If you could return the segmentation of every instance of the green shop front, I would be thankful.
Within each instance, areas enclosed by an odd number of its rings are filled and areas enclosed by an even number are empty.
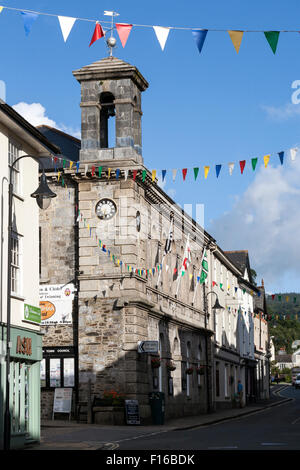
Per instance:
[[[10,375],[10,385],[9,400],[11,419],[11,448],[22,448],[26,443],[33,442],[38,442],[40,439],[40,362],[42,358],[42,336],[40,332],[30,329],[11,326]],[[5,358],[6,336],[6,324],[0,324],[2,350],[0,368],[1,389],[0,392],[0,438],[1,450],[3,447],[4,416],[6,399],[6,362]]]

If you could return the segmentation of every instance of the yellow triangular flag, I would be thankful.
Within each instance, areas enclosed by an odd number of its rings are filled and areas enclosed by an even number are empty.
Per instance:
[[[289,296],[286,296],[286,302],[290,301],[289,300]]]
[[[204,172],[205,180],[207,178],[210,168],[210,166],[204,166]]]
[[[110,179],[111,169],[112,168],[108,168],[108,179]]]
[[[236,51],[238,54],[240,47],[241,43],[244,32],[242,31],[233,30],[229,30],[228,32],[229,34]]]
[[[1,13],[4,7],[2,6],[0,6],[0,13]]]
[[[62,172],[58,172],[58,180],[56,181],[59,181],[61,173]]]
[[[156,177],[156,170],[152,170],[152,181],[153,183]]]
[[[193,277],[193,274],[191,274],[189,275],[190,281]]]
[[[73,161],[70,161],[70,169],[72,169],[73,163]]]
[[[266,155],[265,157],[264,155],[264,160],[265,168],[267,168],[268,162],[269,164],[270,156],[271,155]]]

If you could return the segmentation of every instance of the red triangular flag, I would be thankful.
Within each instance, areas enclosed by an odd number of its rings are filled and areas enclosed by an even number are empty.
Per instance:
[[[100,24],[101,23],[96,23],[95,29],[89,47],[96,41],[101,38],[104,37],[104,33]]]
[[[184,182],[186,177],[187,172],[187,168],[183,168],[185,169],[182,169],[183,178]]]
[[[272,295],[272,300],[276,299],[275,298],[275,295]]]
[[[245,167],[246,161],[244,160],[239,162],[240,164],[241,173],[242,175]]]
[[[95,166],[92,166],[92,176],[94,176],[95,172]]]
[[[215,281],[212,281],[212,285],[213,287],[217,284],[216,283]]]
[[[177,270],[176,266],[174,269],[174,274],[176,274]]]
[[[117,22],[115,25],[121,41],[123,48],[124,48],[131,30],[132,28],[132,24],[125,24],[121,23],[117,24]]]
[[[133,170],[133,180],[135,180],[137,175],[137,170]]]

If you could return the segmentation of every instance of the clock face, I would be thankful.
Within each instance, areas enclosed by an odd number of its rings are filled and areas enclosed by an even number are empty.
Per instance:
[[[115,202],[110,199],[104,198],[99,201],[96,206],[96,213],[98,217],[102,220],[108,220],[112,218],[116,214],[117,208]]]

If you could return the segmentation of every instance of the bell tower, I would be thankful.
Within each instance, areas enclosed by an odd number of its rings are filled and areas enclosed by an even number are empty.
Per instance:
[[[82,111],[81,126],[82,135],[81,142],[80,161],[88,162],[122,160],[139,164],[143,164],[142,153],[141,124],[142,111],[141,106],[141,93],[147,89],[148,83],[137,68],[121,60],[111,56],[72,72],[81,85],[81,107]],[[109,148],[109,119],[115,117],[115,144],[114,148]]]

